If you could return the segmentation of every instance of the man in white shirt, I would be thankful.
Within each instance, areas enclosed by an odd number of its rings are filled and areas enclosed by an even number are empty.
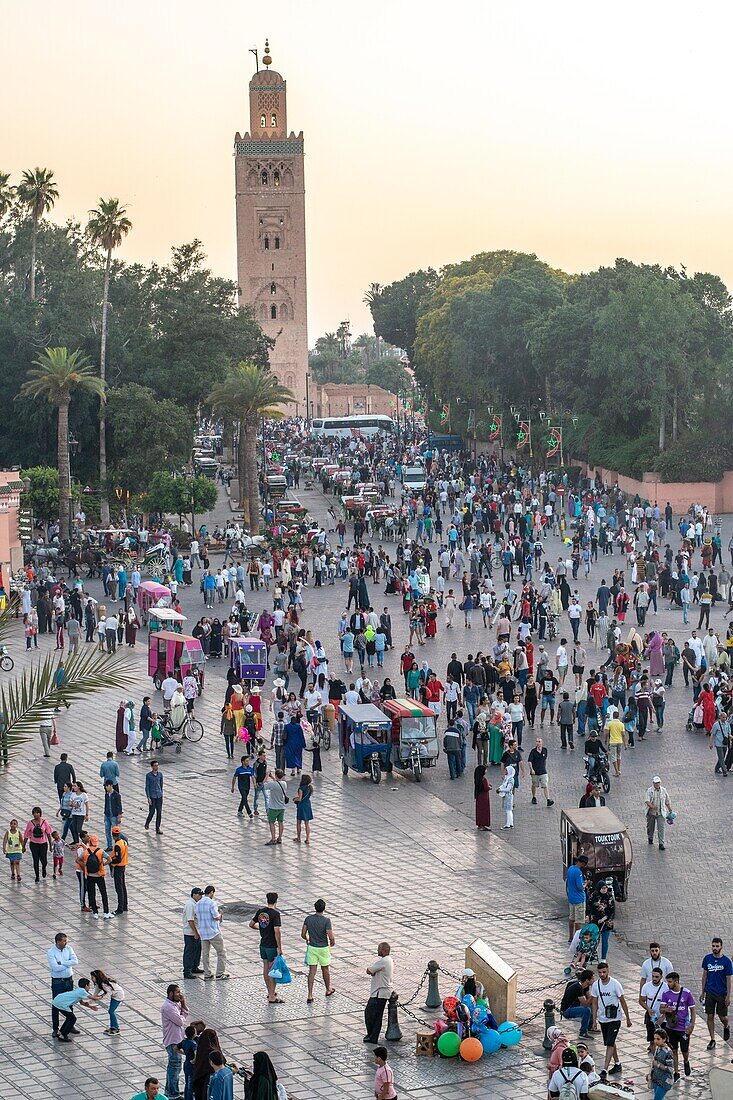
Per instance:
[[[566,647],[568,639],[562,638],[556,652],[555,662],[557,673],[558,684],[562,687],[567,674],[569,661]]]
[[[189,555],[192,567],[195,565],[201,569],[201,563],[199,549],[200,551],[200,545],[198,539],[193,538],[191,542]]]
[[[391,956],[391,948],[388,942],[381,942],[377,948],[377,959],[366,968],[366,972],[371,976],[371,984],[370,995],[364,1010],[365,1026],[367,1033],[362,1042],[374,1045],[379,1044],[379,1038],[382,1026],[385,1008],[393,990],[393,971],[394,965]]]
[[[48,949],[47,954],[51,979],[52,1001],[59,993],[72,991],[74,987],[73,974],[73,966],[79,964],[73,948],[69,945],[67,935],[59,932],[55,937],[54,946]],[[52,1005],[52,1031],[54,1036],[58,1036],[60,1021],[59,1010]]]
[[[669,988],[667,983],[663,978],[661,966],[655,965],[651,971],[651,978],[647,981],[642,983],[639,999],[639,1003],[646,1013],[644,1019],[649,1052],[652,1050],[654,1033],[655,1029],[660,1026],[662,996]]]
[[[652,979],[652,970],[656,967],[660,967],[664,980],[674,967],[670,960],[661,954],[661,947],[656,941],[652,941],[649,945],[650,955],[642,964],[640,968],[640,994],[644,985]]]
[[[590,988],[593,1012],[593,1029],[600,1023],[604,1045],[606,1049],[604,1069],[611,1074],[620,1074],[622,1069],[617,1050],[617,1038],[621,1024],[621,1012],[625,1014],[627,1027],[631,1028],[632,1024],[623,988],[619,982],[610,976],[609,967],[606,962],[598,962],[598,978]]]
[[[701,640],[697,635],[696,631],[693,630],[690,638],[688,639],[687,644],[695,653],[696,659],[696,667],[699,668],[701,664],[704,654],[703,642]]]
[[[553,1073],[548,1085],[548,1096],[554,1100],[559,1097],[564,1084],[570,1083],[575,1090],[577,1100],[587,1100],[590,1085],[587,1074],[577,1066],[577,1054],[573,1051],[568,1049],[562,1052],[562,1066]]]
[[[179,683],[177,679],[171,675],[169,675],[162,681],[161,688],[163,696],[165,710],[170,710],[171,706],[171,701],[174,694],[179,687]]]
[[[196,921],[202,945],[202,958],[204,973],[204,980],[211,980],[214,976],[210,967],[210,950],[213,945],[217,957],[216,978],[225,979],[229,977],[226,968],[227,957],[223,937],[220,929],[222,914],[214,899],[215,889],[214,885],[208,885],[204,891],[204,895],[196,905]]]
[[[116,652],[117,638],[117,628],[118,622],[115,615],[109,614],[105,620],[105,637],[107,652],[113,653]]]
[[[201,942],[196,919],[197,905],[203,896],[201,888],[196,887],[191,890],[190,897],[185,901],[183,913],[183,934],[184,938],[183,961],[183,973],[185,979],[193,979],[198,975],[203,974],[203,970],[200,966],[201,952]]]

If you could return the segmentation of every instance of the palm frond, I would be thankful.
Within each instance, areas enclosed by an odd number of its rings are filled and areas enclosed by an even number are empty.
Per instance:
[[[85,650],[69,658],[65,664],[62,683],[57,685],[58,662],[52,654],[15,677],[0,690],[0,763],[7,764],[18,747],[36,734],[39,721],[43,712],[64,702],[73,702],[110,687],[125,687],[134,683],[135,675],[134,669],[121,654],[101,653],[95,649]],[[4,612],[0,619],[0,637],[4,625]]]

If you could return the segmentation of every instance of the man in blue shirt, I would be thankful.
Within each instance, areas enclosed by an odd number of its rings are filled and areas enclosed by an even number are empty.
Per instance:
[[[112,782],[115,791],[119,791],[119,783],[120,771],[118,763],[114,759],[114,753],[109,751],[105,759],[100,766],[99,773],[104,785],[108,781]]]
[[[233,1100],[234,1095],[233,1088],[233,1072],[225,1063],[224,1055],[219,1051],[213,1050],[208,1058],[212,1073],[209,1079],[207,1100]]]
[[[90,980],[85,978],[79,980],[77,988],[60,993],[53,998],[52,1006],[60,1011],[65,1017],[57,1037],[59,1041],[71,1042],[70,1032],[75,1029],[76,1019],[73,1009],[74,1005],[80,1004],[96,1012],[99,1006],[86,999],[90,996],[89,992]]]
[[[145,781],[145,791],[149,806],[149,810],[144,829],[148,830],[154,814],[156,818],[156,834],[162,834],[161,825],[163,798],[163,776],[159,769],[158,760],[152,760],[151,765],[151,770],[147,773]]]
[[[580,929],[585,922],[586,902],[586,894],[583,873],[584,869],[587,865],[587,857],[578,854],[574,860],[572,866],[568,868],[566,876],[566,890],[569,908],[568,931],[568,944],[572,941],[576,929]]]
[[[728,1017],[731,991],[731,982],[733,974],[733,963],[729,957],[723,954],[723,944],[719,937],[712,938],[711,953],[706,954],[702,961],[701,1001],[704,999],[707,1022],[710,1038],[707,1049],[711,1050],[716,1046],[715,1033],[715,1014],[717,1013],[723,1026],[723,1036],[726,1043],[730,1037],[730,1030]]]

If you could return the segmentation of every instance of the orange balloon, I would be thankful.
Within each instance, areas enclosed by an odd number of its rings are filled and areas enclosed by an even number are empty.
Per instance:
[[[459,1052],[461,1059],[467,1062],[474,1062],[480,1059],[484,1052],[481,1042],[476,1038],[471,1037],[463,1039],[460,1046]]]

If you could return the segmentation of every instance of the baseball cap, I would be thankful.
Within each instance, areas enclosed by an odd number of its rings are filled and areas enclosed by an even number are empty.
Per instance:
[[[661,780],[660,776],[657,775],[652,778],[652,782],[654,783],[661,782]]]

